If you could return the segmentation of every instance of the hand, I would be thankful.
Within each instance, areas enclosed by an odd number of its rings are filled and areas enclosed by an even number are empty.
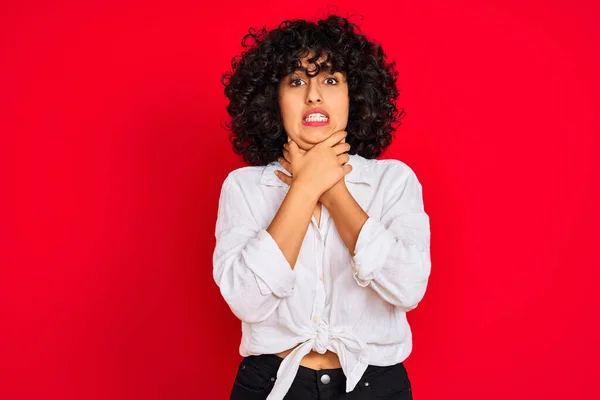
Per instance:
[[[348,164],[349,156],[344,153],[350,149],[350,145],[345,143],[346,131],[339,131],[307,151],[300,149],[295,142],[289,140],[288,144],[284,145],[283,157],[278,160],[286,171],[292,175],[291,177],[279,171],[275,172],[281,181],[289,185],[296,184],[302,185],[318,195],[320,201],[338,191],[345,188],[344,176],[352,170],[352,166]]]

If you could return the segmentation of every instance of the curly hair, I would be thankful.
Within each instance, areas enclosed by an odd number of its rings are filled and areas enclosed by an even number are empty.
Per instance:
[[[251,28],[242,40],[242,46],[247,49],[230,61],[232,70],[222,75],[221,82],[225,87],[224,92],[229,101],[226,109],[232,120],[224,125],[231,132],[229,137],[235,153],[240,154],[249,165],[266,165],[282,156],[283,146],[287,141],[278,101],[278,91],[280,80],[302,65],[299,58],[305,57],[312,51],[315,55],[307,60],[309,64],[315,64],[317,75],[322,68],[326,68],[332,73],[339,71],[345,75],[348,83],[349,107],[346,142],[352,146],[350,152],[371,159],[380,155],[392,142],[392,135],[406,112],[398,110],[395,104],[398,94],[396,83],[398,74],[395,68],[395,62],[386,63],[384,49],[378,44],[370,41],[363,35],[354,31],[361,29],[344,18],[333,14],[315,23],[300,19],[283,21],[277,28],[270,31]],[[328,57],[320,65],[316,62],[323,53]],[[253,39],[254,43],[246,44],[246,39]]]

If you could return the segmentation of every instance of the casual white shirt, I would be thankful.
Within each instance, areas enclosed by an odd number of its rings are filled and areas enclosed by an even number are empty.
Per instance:
[[[412,334],[405,313],[415,308],[424,295],[431,269],[429,216],[424,211],[421,185],[412,169],[402,161],[368,159],[351,154],[349,163],[354,169],[344,177],[349,191],[369,217],[359,232],[353,257],[340,236],[326,208],[322,207],[320,225],[312,217],[293,270],[271,235],[266,231],[290,188],[273,173],[277,169],[286,172],[278,162],[259,167],[245,167],[232,171],[224,181],[220,196],[216,229],[216,246],[213,258],[213,275],[222,295],[235,315],[242,321],[242,337],[240,351],[241,356],[279,353],[299,345],[282,362],[268,400],[282,400],[294,380],[302,358],[312,350],[323,353],[328,350],[337,353],[347,381],[346,392],[354,389],[368,365],[387,366],[404,361],[412,351]]]

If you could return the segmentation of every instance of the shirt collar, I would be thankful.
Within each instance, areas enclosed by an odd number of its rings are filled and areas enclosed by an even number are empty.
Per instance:
[[[366,159],[359,155],[355,155],[349,154],[349,159],[348,164],[352,165],[352,171],[345,176],[345,181],[352,183],[363,183],[371,185],[371,178],[368,173],[369,164]],[[275,161],[265,166],[261,177],[260,184],[268,186],[287,186],[287,184],[281,181],[275,174],[275,170],[279,170],[287,173],[278,161]]]

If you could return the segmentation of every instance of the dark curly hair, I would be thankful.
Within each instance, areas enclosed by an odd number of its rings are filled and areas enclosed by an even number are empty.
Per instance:
[[[225,87],[224,92],[229,101],[227,110],[232,120],[224,125],[231,132],[229,137],[234,149],[249,165],[265,165],[278,159],[287,140],[278,102],[278,91],[280,80],[302,65],[300,59],[313,51],[315,56],[307,60],[316,67],[315,76],[324,67],[332,73],[339,71],[345,75],[348,83],[349,111],[346,142],[351,145],[350,153],[372,159],[380,155],[391,143],[393,133],[406,113],[403,109],[399,112],[395,104],[398,94],[396,86],[397,74],[395,62],[386,63],[384,49],[378,44],[370,41],[363,35],[354,31],[361,29],[344,18],[333,14],[315,23],[303,20],[284,20],[277,28],[270,31],[251,28],[242,40],[242,47],[249,48],[231,60],[231,71],[222,75],[221,82]],[[320,65],[316,63],[320,55],[327,55],[326,61]],[[246,44],[246,39],[253,39],[254,43]]]

